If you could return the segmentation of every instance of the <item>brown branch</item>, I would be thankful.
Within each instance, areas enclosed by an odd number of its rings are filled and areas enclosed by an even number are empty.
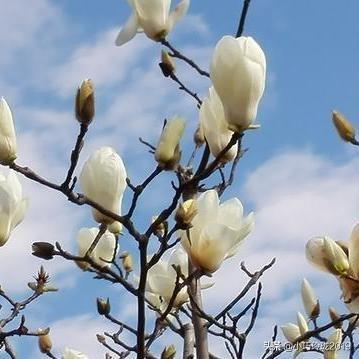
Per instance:
[[[74,148],[71,154],[70,162],[70,166],[66,177],[64,182],[63,182],[61,186],[66,189],[68,189],[74,172],[78,162],[80,153],[82,149],[83,145],[83,140],[88,130],[88,124],[85,124],[81,123],[80,128],[80,132],[77,138],[77,140]]]
[[[169,54],[171,55],[169,56],[175,57],[182,60],[188,64],[196,70],[199,74],[203,76],[210,77],[209,73],[201,69],[195,62],[184,55],[171,45],[168,41],[164,39],[164,40],[161,41],[162,45],[166,46],[168,48],[173,52]]]

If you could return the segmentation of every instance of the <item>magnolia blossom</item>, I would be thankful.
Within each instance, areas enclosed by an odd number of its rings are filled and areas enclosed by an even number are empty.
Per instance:
[[[319,301],[315,294],[313,289],[309,282],[305,279],[303,279],[301,290],[302,300],[306,313],[309,318],[316,318],[319,314],[320,309],[319,306]]]
[[[91,254],[91,259],[97,264],[101,266],[110,266],[110,263],[114,255],[116,248],[116,239],[114,235],[110,231],[106,231],[101,237],[98,243],[94,249]],[[98,234],[100,230],[95,227],[93,228],[83,228],[79,231],[77,236],[78,254],[81,257],[85,256],[85,255]]]
[[[339,282],[342,292],[343,299],[349,310],[354,313],[359,313],[359,253],[359,224],[357,224],[352,231],[348,245],[346,243],[336,242],[328,237],[319,237],[311,239],[306,246],[306,254],[309,261],[320,269],[336,276]]]
[[[235,255],[241,242],[250,232],[254,225],[254,216],[251,212],[247,217],[243,218],[243,207],[238,198],[233,198],[221,204],[216,190],[210,190],[201,194],[197,200],[197,206],[198,212],[191,222],[192,227],[185,231],[180,231],[181,243],[195,266],[207,272],[211,273],[216,271],[224,260]]]
[[[1,97],[0,102],[0,163],[7,165],[8,164],[13,162],[16,158],[17,146],[16,142],[16,138],[13,120],[12,114],[10,109],[5,99]]]
[[[324,359],[337,359],[338,357],[338,351],[339,351],[341,347],[342,337],[342,329],[335,329],[330,335],[325,346],[324,355]]]
[[[323,271],[331,273],[335,275],[343,274],[347,272],[349,268],[349,263],[348,258],[341,246],[328,236],[322,237],[316,237],[307,242],[306,247],[306,256],[309,261],[319,269]]]
[[[182,247],[177,247],[171,254],[168,261],[161,259],[153,266],[149,269],[147,278],[146,289],[149,299],[154,306],[163,311],[165,310],[172,296],[176,284],[177,274],[173,266],[179,266],[181,272],[186,278],[188,275],[188,258]],[[178,307],[188,301],[187,287],[183,287],[179,292],[174,302],[174,307]]]
[[[8,240],[12,230],[23,220],[28,204],[28,200],[23,197],[22,191],[22,187],[18,179],[16,173],[10,170],[7,177],[0,174],[0,246],[3,246]]]
[[[291,343],[294,343],[301,335],[300,329],[298,325],[291,323],[287,323],[281,327],[283,334],[287,340]]]
[[[121,158],[111,147],[102,147],[94,152],[85,163],[80,176],[80,182],[83,189],[84,193],[88,198],[114,213],[118,213],[121,206],[123,194],[127,185],[126,180],[127,176],[125,167]],[[95,209],[93,209],[93,215],[95,220],[100,223],[112,224],[114,220]]]
[[[170,12],[171,4],[171,0],[128,0],[133,10],[133,12],[121,30],[116,40],[116,45],[120,46],[129,41],[136,35],[136,33],[142,30],[149,38],[155,41],[162,41],[172,29],[173,27],[181,17],[185,15],[189,7],[190,0],[182,0],[174,10]]]
[[[229,143],[234,132],[228,129],[228,124],[225,119],[225,115],[222,103],[217,93],[213,87],[210,87],[208,96],[204,99],[199,113],[200,123],[200,127],[203,129],[204,135],[208,143],[211,154],[216,157]],[[237,153],[238,147],[237,144],[229,149],[223,157],[222,160],[226,162],[234,159]]]
[[[166,124],[163,129],[155,151],[155,158],[158,163],[162,167],[166,169],[173,169],[180,160],[181,154],[179,144],[185,128],[185,119],[178,117],[173,117],[172,119],[168,120]]]
[[[85,354],[73,349],[67,348],[66,347],[61,357],[61,359],[89,359],[89,357]]]
[[[213,55],[210,70],[210,74],[213,85],[223,104],[226,120],[233,131],[241,132],[248,128],[256,118],[258,105],[264,91],[266,74],[266,59],[263,51],[253,38],[244,36],[237,38],[230,36],[224,36],[217,44]]]

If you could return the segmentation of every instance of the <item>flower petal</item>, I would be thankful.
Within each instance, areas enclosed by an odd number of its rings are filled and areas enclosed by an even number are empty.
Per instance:
[[[174,11],[171,12],[169,16],[168,23],[168,30],[170,31],[173,27],[187,12],[190,5],[190,0],[182,0],[177,6]]]
[[[115,43],[118,47],[126,43],[132,39],[136,35],[138,27],[139,27],[138,20],[136,13],[134,12],[127,21],[120,31],[116,39]]]

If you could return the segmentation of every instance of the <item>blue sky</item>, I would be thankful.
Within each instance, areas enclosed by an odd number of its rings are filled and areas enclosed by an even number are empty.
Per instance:
[[[359,5],[356,0],[346,0],[345,6],[334,0],[252,0],[244,35],[252,35],[266,52],[268,73],[266,91],[257,119],[262,128],[245,136],[244,145],[250,149],[240,163],[237,180],[225,198],[237,196],[243,201],[246,211],[254,210],[256,214],[256,227],[236,259],[227,263],[215,277],[216,286],[205,294],[206,307],[214,311],[238,291],[245,279],[238,269],[238,263],[243,260],[256,269],[276,255],[279,264],[264,279],[264,300],[255,341],[250,342],[247,358],[256,358],[259,343],[270,338],[273,324],[295,319],[296,310],[302,310],[299,298],[300,279],[304,276],[311,279],[323,300],[323,308],[329,303],[340,308],[339,291],[334,280],[313,270],[304,259],[304,244],[313,235],[328,234],[337,239],[347,238],[359,212],[358,162],[356,149],[343,144],[332,129],[331,111],[338,108],[356,125],[359,116],[358,97],[359,76],[358,15]],[[162,77],[157,65],[161,46],[140,35],[124,47],[116,48],[114,44],[116,33],[131,13],[126,1],[65,1],[33,0],[30,8],[25,0],[1,1],[1,15],[0,95],[5,97],[13,109],[18,135],[20,164],[28,165],[50,179],[60,181],[65,174],[69,154],[77,134],[77,126],[73,118],[73,96],[77,85],[85,78],[91,77],[96,83],[97,117],[90,129],[80,166],[93,149],[103,145],[112,145],[122,155],[130,177],[137,184],[155,165],[151,157],[137,140],[140,135],[152,142],[156,142],[164,117],[179,113],[188,119],[184,149],[185,155],[190,153],[192,132],[199,120],[194,101],[178,91],[174,83]],[[51,326],[55,351],[60,352],[65,345],[87,352],[91,358],[100,358],[103,352],[93,339],[94,333],[107,329],[107,324],[95,315],[95,297],[110,295],[114,309],[122,318],[130,320],[134,313],[133,305],[123,291],[92,280],[88,273],[82,273],[74,266],[58,260],[45,264],[61,291],[57,294],[44,297],[28,310],[27,315],[33,328]],[[29,212],[23,224],[15,231],[7,246],[0,250],[0,284],[16,296],[26,295],[26,284],[41,262],[29,255],[31,243],[38,240],[59,241],[67,248],[75,250],[75,236],[80,227],[93,225],[89,209],[73,207],[59,195],[23,180],[24,188],[30,200]],[[169,39],[186,54],[208,69],[212,48],[222,35],[235,33],[242,1],[203,1],[193,1],[188,15],[174,30]],[[139,227],[144,227],[152,215],[157,213],[168,200],[163,194],[172,175],[167,174],[158,180],[144,200],[136,218]],[[203,97],[209,85],[207,79],[200,79],[191,68],[178,63],[178,76]],[[15,342],[20,357],[41,358],[32,338]],[[134,247],[126,234],[121,241],[121,249],[133,251]],[[238,273],[238,280],[228,284],[228,274]],[[212,349],[221,355],[223,348],[214,341]]]

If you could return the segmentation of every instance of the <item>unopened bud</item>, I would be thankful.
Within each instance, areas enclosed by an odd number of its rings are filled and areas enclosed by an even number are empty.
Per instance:
[[[309,282],[305,279],[304,278],[302,284],[301,289],[302,301],[307,315],[310,319],[314,319],[318,317],[320,313],[320,306],[319,301],[315,294],[313,289]]]
[[[174,345],[169,345],[171,346],[166,347],[162,353],[161,358],[162,359],[174,359],[176,354],[176,349]]]
[[[48,332],[43,334],[41,329],[39,329],[38,334],[40,334],[38,338],[38,346],[40,351],[45,354],[51,351],[52,347],[52,342]]]
[[[324,259],[329,269],[333,274],[337,275],[341,275],[346,273],[349,269],[349,261],[347,256],[341,247],[334,241],[328,237],[325,237],[323,243]]]
[[[77,90],[75,107],[76,117],[79,122],[86,125],[90,124],[94,116],[95,112],[94,91],[94,87],[92,81],[89,79],[87,79],[82,82],[81,86]]]
[[[90,264],[88,262],[84,261],[76,260],[78,261],[75,261],[76,264],[80,269],[84,271],[90,268]]]
[[[168,225],[166,221],[159,223],[154,230],[155,235],[160,236],[158,237],[163,237],[165,234],[168,227]],[[158,216],[153,216],[152,219],[152,223],[153,223],[157,220]]]
[[[128,273],[132,272],[133,270],[133,263],[132,256],[128,253],[126,253],[122,258],[122,263],[124,270]]]
[[[198,211],[197,204],[197,203],[194,199],[190,199],[182,203],[180,203],[175,214],[175,220],[177,223],[180,229],[188,229],[190,226],[193,219],[196,215]]]
[[[167,77],[174,73],[175,69],[175,64],[172,57],[171,57],[167,51],[163,50],[161,52],[161,61],[159,64],[160,67],[164,76]]]
[[[349,142],[356,145],[359,145],[359,143],[356,139],[355,136],[356,132],[354,126],[350,123],[348,119],[346,118],[340,113],[336,111],[333,111],[332,118],[334,124],[339,135],[344,141]]]
[[[200,123],[196,130],[194,134],[194,135],[193,139],[197,147],[201,147],[205,142],[205,138],[203,129],[203,125],[202,127]]]
[[[108,226],[108,230],[112,233],[116,235],[119,235],[121,232],[123,227],[121,223],[117,221],[116,221],[112,223]]]
[[[103,344],[106,343],[106,340],[105,336],[98,334],[96,336],[99,343]]]
[[[328,311],[332,322],[339,320],[341,317],[337,311],[332,307],[329,307]],[[342,321],[339,321],[338,323],[334,325],[334,328],[338,328],[336,329],[342,328]]]
[[[109,298],[106,299],[106,300],[102,298],[97,298],[97,301],[96,299],[98,313],[101,315],[107,315],[110,313],[111,309]]]
[[[54,247],[51,243],[43,242],[36,242],[32,244],[32,254],[37,257],[47,260],[49,260],[53,258],[54,251]]]
[[[179,144],[185,128],[185,119],[178,117],[174,117],[168,121],[164,127],[157,146],[155,152],[155,158],[158,163],[163,169],[168,170],[174,170],[177,166],[179,162],[181,157],[181,153]]]

